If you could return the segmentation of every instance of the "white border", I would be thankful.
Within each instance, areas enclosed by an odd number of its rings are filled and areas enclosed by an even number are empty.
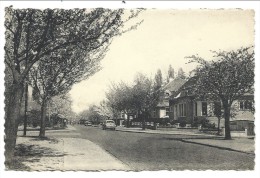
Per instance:
[[[39,178],[49,176],[63,176],[70,177],[74,176],[81,177],[91,176],[96,177],[102,176],[125,177],[130,177],[134,176],[147,177],[169,176],[180,177],[197,177],[208,176],[211,178],[230,177],[232,176],[241,177],[259,178],[260,174],[259,153],[260,155],[259,137],[256,137],[256,163],[254,171],[181,171],[177,171],[139,172],[26,172],[4,171],[3,157],[4,143],[3,139],[4,133],[4,105],[3,101],[4,85],[4,59],[3,61],[4,53],[3,49],[4,45],[4,7],[12,5],[15,8],[37,8],[41,9],[46,8],[63,8],[67,9],[72,8],[93,8],[97,7],[114,8],[161,8],[166,9],[170,8],[177,9],[191,9],[208,8],[212,9],[225,8],[255,9],[255,21],[256,25],[255,28],[256,34],[255,38],[256,60],[256,76],[255,80],[256,84],[255,88],[256,90],[255,96],[256,104],[256,108],[258,108],[259,89],[259,50],[259,24],[260,2],[256,1],[218,1],[220,2],[215,1],[211,2],[207,1],[166,1],[162,2],[156,1],[126,1],[125,4],[120,1],[87,1],[89,2],[81,1],[39,1],[0,1],[0,54],[1,58],[0,63],[0,81],[1,85],[0,100],[0,148],[0,177],[18,176],[19,178],[24,177],[35,177]],[[255,119],[256,131],[256,135],[259,135],[259,123],[260,125],[258,109],[256,109]]]

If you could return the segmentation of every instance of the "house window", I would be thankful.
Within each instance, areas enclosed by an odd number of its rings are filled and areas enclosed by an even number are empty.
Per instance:
[[[182,113],[181,115],[182,111],[182,104],[179,104],[179,111],[178,116],[182,116]]]
[[[245,110],[252,110],[252,101],[245,101],[244,108],[245,106]]]
[[[244,102],[242,101],[238,102],[240,103],[240,108],[238,109],[243,110],[244,110]]]
[[[195,116],[198,116],[197,111],[197,102],[195,102]]]
[[[166,107],[166,116],[169,116],[169,107]]]
[[[207,102],[202,102],[202,114],[203,116],[207,116]]]
[[[252,110],[253,102],[252,101],[244,100],[246,101],[242,101],[238,102],[241,104],[239,104],[240,108],[238,109],[243,110]]]
[[[179,104],[179,116],[186,116],[186,103],[184,104]]]
[[[186,116],[186,107],[187,109],[186,104],[187,103],[183,104],[183,116]]]
[[[218,117],[222,116],[221,115],[221,102],[214,102],[214,115]]]

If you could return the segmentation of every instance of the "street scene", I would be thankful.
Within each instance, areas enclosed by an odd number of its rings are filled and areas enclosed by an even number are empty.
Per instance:
[[[57,130],[47,131],[48,139],[44,140],[37,139],[38,131],[29,131],[27,137],[22,137],[22,132],[18,132],[18,150],[17,155],[18,161],[16,166],[23,170],[102,170],[106,171],[111,170],[130,170],[128,171],[156,170],[250,170],[254,169],[254,138],[235,138],[231,141],[223,140],[223,137],[219,137],[187,131],[178,131],[174,129],[170,131],[161,130],[157,130],[157,133],[149,133],[149,130],[141,134],[138,129],[129,129],[122,127],[117,127],[116,131],[108,130],[102,130],[102,127],[98,127],[79,125],[75,125],[63,130]]]
[[[6,171],[149,171],[220,170],[255,171],[255,52],[254,21],[255,13],[253,9],[191,9],[187,10],[165,9],[148,9],[142,8],[126,9],[93,8],[61,9],[47,8],[43,9],[31,8],[20,9],[14,6],[7,6],[5,10],[5,44],[4,49],[5,79],[5,109],[4,163]]]

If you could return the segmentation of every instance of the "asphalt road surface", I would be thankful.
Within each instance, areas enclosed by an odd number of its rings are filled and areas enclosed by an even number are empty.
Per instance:
[[[194,139],[202,137],[200,136],[165,135],[156,134],[138,133],[125,132],[108,130],[102,130],[101,128],[88,126],[76,125],[76,132],[81,134],[76,136],[87,139],[95,143],[120,160],[135,171],[150,170],[254,170],[254,155],[250,154],[227,150],[193,143],[185,142],[185,138]],[[206,139],[213,139],[211,138],[205,138]]]

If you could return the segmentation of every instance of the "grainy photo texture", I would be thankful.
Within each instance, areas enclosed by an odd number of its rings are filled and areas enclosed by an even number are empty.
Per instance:
[[[132,171],[185,170],[254,170],[255,163],[254,122],[254,70],[255,66],[254,49],[254,11],[249,9],[198,9],[194,10],[158,9],[108,9],[104,8],[78,9],[20,9],[10,6],[5,8],[5,57],[5,164],[6,170],[32,171],[109,171],[113,170]]]

